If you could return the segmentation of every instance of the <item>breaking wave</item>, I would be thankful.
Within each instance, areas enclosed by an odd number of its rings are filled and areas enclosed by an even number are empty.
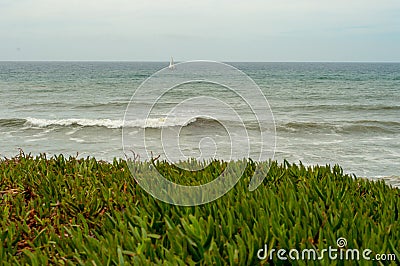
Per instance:
[[[141,119],[129,121],[106,119],[81,119],[77,118],[59,119],[51,119],[33,118],[29,117],[25,119],[14,118],[12,119],[0,119],[0,127],[22,127],[35,128],[58,127],[72,127],[76,126],[85,127],[103,127],[112,129],[116,129],[124,127],[141,128],[153,128],[176,127],[182,127],[190,125],[207,126],[218,122],[212,119],[202,117],[192,118],[183,117],[161,118],[155,118]]]

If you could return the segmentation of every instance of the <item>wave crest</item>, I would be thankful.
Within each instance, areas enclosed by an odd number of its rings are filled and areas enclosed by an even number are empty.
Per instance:
[[[386,121],[364,120],[357,121],[345,121],[323,122],[290,122],[277,126],[278,131],[293,133],[307,132],[318,133],[367,133],[365,132],[372,133],[370,132],[379,133],[398,133],[400,129],[400,123],[393,121]]]
[[[187,126],[196,122],[204,123],[210,119],[202,118],[187,118],[183,117],[171,118],[152,118],[128,121],[121,120],[103,119],[78,119],[74,118],[64,119],[49,119],[33,118],[29,117],[26,119],[6,119],[0,120],[0,126],[20,126],[37,127],[42,128],[55,126],[66,127],[72,126],[93,127],[104,127],[112,129],[116,129],[124,127],[143,128],[153,128],[176,127],[182,127]]]

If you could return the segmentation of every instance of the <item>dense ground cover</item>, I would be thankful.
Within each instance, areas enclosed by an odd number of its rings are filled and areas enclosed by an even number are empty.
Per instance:
[[[259,260],[256,252],[267,244],[268,249],[299,249],[312,248],[319,251],[330,246],[336,247],[338,237],[345,237],[349,243],[343,249],[372,249],[372,254],[389,253],[396,254],[397,264],[400,257],[400,224],[399,220],[400,190],[388,186],[382,182],[375,182],[345,175],[339,166],[321,166],[307,167],[286,162],[279,164],[272,162],[270,170],[262,185],[252,193],[247,188],[255,165],[250,162],[238,184],[224,196],[211,203],[194,207],[179,207],[158,201],[139,187],[131,176],[125,161],[116,159],[111,163],[100,161],[93,158],[81,159],[60,156],[48,158],[44,155],[32,157],[22,153],[14,158],[0,160],[0,263],[41,265],[46,264],[95,265],[166,264],[171,265],[202,264],[208,265],[235,264],[243,265],[266,264],[282,264],[317,265],[324,264],[349,265],[345,260],[330,260],[326,255],[322,261],[279,261],[275,255],[272,260]],[[157,165],[161,172],[169,172],[173,180],[188,184],[199,183],[198,174],[182,173],[170,165],[161,163]],[[226,163],[215,161],[208,169],[211,178],[225,167]],[[352,261],[351,264],[367,265],[371,264],[380,265],[377,261]]]

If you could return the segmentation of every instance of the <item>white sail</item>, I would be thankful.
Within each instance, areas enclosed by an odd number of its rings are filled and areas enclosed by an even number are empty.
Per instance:
[[[171,57],[170,63],[168,68],[171,69],[175,69],[175,67],[173,57]]]

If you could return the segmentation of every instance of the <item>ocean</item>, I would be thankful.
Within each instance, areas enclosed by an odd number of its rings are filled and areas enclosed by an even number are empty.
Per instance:
[[[241,127],[230,120],[226,113],[233,109],[248,127],[250,136],[264,129],[254,125],[248,106],[230,90],[215,84],[193,83],[180,86],[160,96],[148,119],[142,119],[150,107],[154,107],[150,99],[161,93],[155,88],[137,94],[127,108],[132,96],[143,82],[153,74],[168,66],[168,62],[0,62],[0,156],[9,158],[18,154],[20,149],[33,155],[40,153],[74,155],[81,157],[93,156],[99,159],[110,161],[115,157],[124,159],[124,153],[139,151],[144,148],[135,142],[145,133],[148,152],[161,153],[167,149],[167,159],[175,160],[181,158],[225,158],[238,159],[241,154],[232,153],[232,149],[245,150],[245,136]],[[400,63],[228,63],[246,74],[258,85],[268,102],[273,120],[265,130],[270,134],[274,133],[274,144],[271,138],[265,149],[273,147],[275,152],[266,154],[281,162],[285,159],[291,162],[313,165],[340,164],[346,173],[373,179],[383,179],[393,185],[400,187]],[[265,98],[253,97],[250,103],[255,109],[265,107]],[[122,134],[125,139],[131,137],[131,149],[123,148]],[[171,140],[170,134],[178,132],[180,138]],[[242,83],[241,91],[246,94],[246,83]],[[211,100],[215,95],[220,102]],[[169,110],[178,111],[173,116]],[[256,141],[255,146],[264,144]]]

